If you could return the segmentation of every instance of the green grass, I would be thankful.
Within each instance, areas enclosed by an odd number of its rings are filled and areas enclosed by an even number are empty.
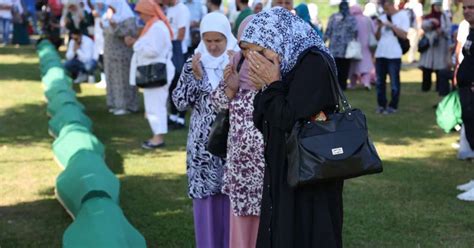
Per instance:
[[[422,94],[419,89],[421,74],[417,69],[402,71],[402,91],[400,112],[390,116],[375,115],[375,91],[355,90],[347,93],[352,105],[362,109],[367,115],[370,132],[384,162],[384,174],[363,177],[346,181],[344,196],[345,221],[344,226],[344,247],[471,247],[474,242],[474,205],[456,200],[456,186],[474,177],[474,165],[455,159],[456,153],[449,145],[457,139],[457,134],[445,134],[436,126],[433,106],[439,99],[434,92]],[[54,162],[51,150],[52,139],[47,134],[46,108],[39,78],[38,61],[32,48],[25,49],[1,48],[0,56],[0,247],[60,247],[62,235],[72,220],[66,213],[54,196],[55,179],[61,170]],[[121,181],[121,206],[129,220],[145,237],[150,247],[192,247],[194,242],[191,201],[187,197],[187,182],[185,172],[185,153],[186,131],[173,131],[167,137],[167,147],[163,151],[153,152],[144,151],[138,145],[151,134],[142,113],[129,116],[115,117],[106,112],[104,92],[90,85],[81,85],[79,99],[86,106],[88,115],[94,122],[94,132],[106,146],[107,164]]]

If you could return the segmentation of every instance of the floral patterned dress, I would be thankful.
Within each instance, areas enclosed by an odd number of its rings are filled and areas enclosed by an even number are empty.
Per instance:
[[[203,80],[197,80],[192,71],[192,61],[190,57],[185,64],[180,78],[172,94],[172,99],[178,110],[183,111],[190,107],[192,108],[187,144],[187,159],[188,191],[189,197],[193,199],[199,199],[214,195],[221,193],[223,174],[224,160],[214,155],[207,151],[206,146],[208,142],[211,126],[215,119],[217,112],[211,102],[211,96],[212,88],[205,70],[203,69]]]
[[[233,212],[236,216],[260,215],[260,211],[263,187],[263,181],[265,164],[264,155],[264,143],[262,134],[255,128],[253,120],[253,113],[254,109],[253,102],[258,91],[250,89],[239,89],[234,98],[230,100],[225,93],[225,83],[221,82],[218,87],[213,93],[213,103],[220,109],[229,109],[230,117],[230,123],[227,152],[227,161],[224,170],[224,184],[222,192],[229,195]],[[240,71],[245,73],[244,68]]]

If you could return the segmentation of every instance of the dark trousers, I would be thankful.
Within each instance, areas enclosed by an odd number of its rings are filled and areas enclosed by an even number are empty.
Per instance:
[[[391,89],[391,100],[388,106],[397,110],[399,101],[401,85],[400,82],[400,77],[401,59],[376,58],[376,76],[377,74],[376,84],[377,98],[378,106],[385,108],[387,107],[386,86],[386,79],[387,73],[390,77]]]
[[[67,71],[71,74],[72,78],[76,78],[79,73],[85,73],[91,75],[93,75],[97,65],[97,63],[95,60],[91,60],[85,63],[81,62],[76,58],[71,59],[73,60],[69,60],[65,62],[64,66]]]
[[[169,92],[170,112],[171,115],[176,115],[181,118],[184,118],[186,114],[186,111],[178,111],[175,104],[174,103],[171,99],[172,93],[173,91],[176,87],[180,77],[184,63],[185,63],[185,56],[182,52],[182,45],[181,41],[175,40],[173,41],[172,42],[173,48],[173,52],[172,61],[174,65],[176,70],[175,75],[173,79],[169,88]]]
[[[338,80],[340,87],[344,90],[346,90],[347,86],[347,82],[350,66],[351,61],[350,59],[340,58],[335,58],[336,67],[337,67],[338,76]]]
[[[449,80],[452,80],[453,76],[453,72],[452,71],[447,69],[443,70],[434,70],[426,68],[422,68],[423,78],[421,89],[425,92],[430,91],[432,83],[431,76],[434,71],[436,75],[436,90],[439,94],[441,96],[446,96],[450,91],[450,87]]]

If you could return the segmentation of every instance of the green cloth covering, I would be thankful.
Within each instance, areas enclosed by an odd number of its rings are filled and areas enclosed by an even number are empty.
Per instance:
[[[253,12],[248,6],[247,8],[241,11],[241,12],[236,19],[235,23],[234,24],[233,32],[234,36],[237,36],[238,30],[241,23],[245,18],[253,14]]]
[[[72,87],[72,79],[71,79],[63,68],[55,67],[53,67],[48,70],[46,74],[42,77],[42,81],[45,87],[45,89],[47,89],[56,85],[57,84],[65,84],[69,86],[70,87]]]
[[[437,123],[447,134],[457,125],[462,123],[462,119],[461,117],[462,113],[458,90],[456,90],[444,97],[438,105],[436,112]]]
[[[70,87],[65,84],[55,84],[55,85],[50,87],[50,88],[44,90],[44,93],[48,101],[48,102],[53,100],[55,96],[57,96],[59,93],[65,91],[70,93],[68,94],[75,94],[75,91]]]
[[[53,135],[57,137],[60,133],[62,128],[69,124],[76,123],[80,124],[89,130],[89,133],[92,129],[92,122],[82,111],[80,107],[76,105],[67,104],[60,107],[60,108],[49,122],[49,130]]]
[[[56,94],[56,96],[52,98],[52,100],[48,102],[47,108],[47,112],[50,116],[54,116],[60,108],[64,105],[70,104],[77,105],[83,112],[86,108],[79,102],[78,102],[74,93],[70,91],[61,91]]]
[[[58,177],[56,181],[56,191],[58,196],[66,209],[74,216],[76,216],[81,208],[83,200],[84,200],[96,197],[107,197],[112,199],[117,204],[119,204],[119,181],[115,175],[110,171],[102,156],[94,152],[85,150],[81,150],[72,156],[67,167]]]
[[[90,132],[90,130],[80,124],[76,123],[71,123],[63,127],[58,137],[54,142],[52,146],[54,154],[57,160],[63,168],[68,168],[70,159],[78,152],[82,150],[86,150],[94,152],[103,157],[104,157],[104,147],[102,143]]]
[[[139,248],[146,247],[146,242],[144,238],[127,220],[119,206],[114,203],[111,199],[98,197],[90,199],[83,203],[82,207],[74,221],[66,230],[63,236],[63,248],[76,248],[83,247],[106,248]]]

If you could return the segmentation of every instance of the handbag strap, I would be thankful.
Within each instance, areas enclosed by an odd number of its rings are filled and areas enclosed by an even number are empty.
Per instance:
[[[330,78],[331,88],[334,98],[336,101],[336,109],[340,112],[349,112],[352,110],[352,106],[349,103],[339,84],[337,80],[337,74],[334,67],[333,62],[329,60],[328,56],[323,53],[319,51],[317,52],[321,55],[328,66],[330,70]]]

